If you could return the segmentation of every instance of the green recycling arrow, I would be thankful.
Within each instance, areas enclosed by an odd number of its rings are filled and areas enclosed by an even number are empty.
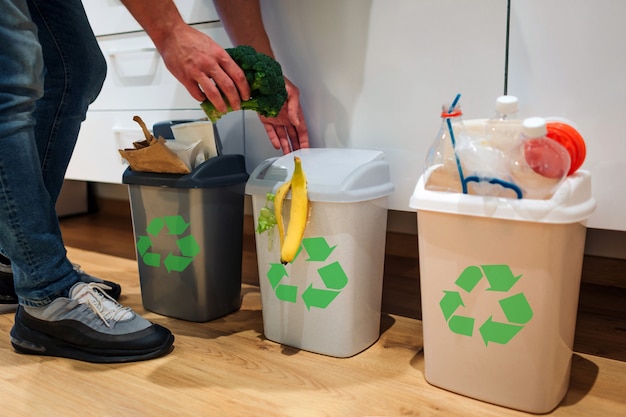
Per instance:
[[[440,302],[440,306],[447,322],[449,318],[450,318],[457,308],[464,305],[461,296],[458,292],[454,291],[444,291],[445,295]]]
[[[341,292],[332,290],[318,289],[314,289],[311,283],[308,288],[303,292],[302,298],[308,310],[312,307],[322,308],[326,308],[337,296]]]
[[[161,258],[160,254],[154,253],[145,253],[142,257],[143,262],[147,265],[150,266],[154,267],[158,267],[160,266]]]
[[[344,271],[341,266],[338,262],[334,262],[317,270],[324,283],[327,289],[331,289],[340,290],[344,288],[348,283],[348,279]]]
[[[169,232],[169,234],[174,235],[180,235],[184,233],[187,229],[191,223],[186,223],[182,216],[177,215],[175,216],[164,216],[164,220]]]
[[[193,258],[186,257],[174,255],[170,252],[167,257],[164,259],[163,263],[166,268],[168,272],[174,271],[181,272],[185,270],[193,260]]]
[[[522,326],[514,325],[506,323],[494,322],[490,316],[479,329],[482,337],[487,347],[489,342],[493,342],[501,344],[506,344],[524,327]]]
[[[270,282],[272,289],[276,289],[276,287],[284,277],[288,276],[286,269],[284,265],[280,263],[271,263],[268,271],[267,276]]]
[[[483,272],[479,267],[475,266],[467,266],[464,270],[460,275],[455,282],[456,285],[463,289],[467,292],[471,292],[478,283],[483,277]]]
[[[149,237],[147,236],[140,236],[138,240],[136,245],[138,251],[141,256],[144,256],[148,250],[152,245],[152,243]]]
[[[479,330],[484,342],[488,347],[489,342],[505,344],[512,340],[521,330],[533,317],[533,311],[524,294],[520,293],[499,300],[499,304],[508,322],[504,323],[494,321],[491,315],[480,327]],[[499,292],[509,292],[522,276],[515,276],[508,265],[482,265],[481,267],[475,266],[469,266],[464,269],[455,281],[455,285],[469,293],[474,289],[484,276],[490,284],[486,291]],[[466,307],[459,291],[443,291],[444,295],[440,301],[440,307],[449,328],[453,333],[465,336],[472,336],[475,322],[474,318],[455,314],[460,307]]]
[[[160,218],[154,218],[148,225],[146,229],[146,231],[150,234],[154,236],[157,236],[161,231],[165,225],[164,219]]]
[[[348,283],[348,278],[339,262],[335,261],[327,265],[320,267],[317,271],[323,283],[325,288],[315,288],[311,283],[302,293],[302,299],[308,311],[311,307],[322,308],[327,308],[334,299],[339,295],[341,291]],[[288,274],[285,265],[278,263],[270,263],[267,275],[268,280],[278,299],[282,301],[293,302],[297,302],[297,298],[298,290],[297,286],[282,284],[281,282]],[[310,237],[304,239],[292,263],[296,261],[304,248],[308,256],[307,262],[325,262],[337,246],[330,246],[324,237]]]
[[[510,290],[521,277],[522,275],[515,277],[508,265],[483,265],[482,268],[487,279],[490,285],[489,291],[495,291],[506,292]]]
[[[272,288],[275,292],[276,296],[279,300],[296,303],[297,299],[297,287],[290,285],[280,284],[280,282],[284,277],[288,277],[288,274],[284,265],[280,263],[271,263],[270,268],[267,274],[268,279]]]
[[[200,246],[192,235],[189,235],[182,238],[178,239],[176,243],[180,251],[183,256],[192,258],[199,254],[200,250]]]
[[[282,284],[277,286],[275,290],[276,297],[280,300],[293,303],[297,302],[297,293],[298,287],[291,285],[286,285]]]
[[[533,312],[523,293],[520,293],[498,301],[508,321],[512,323],[521,324],[527,324],[533,316]]]
[[[321,262],[325,261],[335,248],[336,246],[330,247],[327,242],[323,237],[316,237],[312,238],[307,238],[303,239],[302,243],[309,257],[306,261],[315,262]]]
[[[179,238],[176,243],[181,255],[175,255],[170,252],[162,262],[168,272],[182,272],[188,267],[201,250],[200,246],[196,240],[192,235],[188,235]],[[151,220],[146,228],[146,232],[150,235],[157,236],[166,228],[169,235],[179,236],[187,231],[190,225],[179,215],[154,218]],[[161,255],[156,253],[148,252],[153,245],[149,236],[139,236],[136,245],[138,253],[145,265],[153,267],[161,267]]]
[[[468,336],[472,336],[473,332],[474,323],[474,319],[469,317],[459,316],[455,315],[448,320],[448,325],[451,331],[457,334]]]

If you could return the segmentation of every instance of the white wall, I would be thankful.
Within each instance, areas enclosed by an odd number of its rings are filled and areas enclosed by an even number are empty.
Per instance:
[[[491,115],[496,97],[504,92],[504,74],[506,19],[506,2],[501,0],[485,0],[469,2],[454,0],[262,0],[264,19],[278,59],[282,64],[286,75],[299,86],[313,145],[317,147],[344,147],[381,149],[390,163],[392,179],[397,191],[390,197],[390,209],[409,210],[409,200],[422,169],[426,152],[439,130],[441,105],[452,100],[458,92],[462,94],[461,102],[467,119]],[[246,128],[246,154],[253,165],[275,153],[265,138],[265,133],[253,117],[248,117]]]
[[[623,21],[626,14],[626,3],[622,0],[512,0],[510,48],[509,93],[520,97],[521,106],[527,115],[560,116],[573,120],[586,140],[587,158],[582,168],[591,171],[593,194],[598,202],[598,206],[587,225],[593,228],[626,231],[626,203],[624,159],[626,155],[626,131],[623,120],[626,114],[626,27]]]

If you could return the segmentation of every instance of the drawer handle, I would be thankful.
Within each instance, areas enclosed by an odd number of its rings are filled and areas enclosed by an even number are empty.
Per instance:
[[[152,52],[152,53],[156,52],[156,48],[154,47],[140,47],[140,48],[113,50],[109,51],[109,56],[112,58],[118,55],[125,55],[130,54],[145,53]]]
[[[136,86],[145,85],[151,85],[154,80],[158,70],[159,56],[155,47],[142,47],[140,48],[118,50],[112,50],[108,53],[114,70],[120,81],[124,85]]]

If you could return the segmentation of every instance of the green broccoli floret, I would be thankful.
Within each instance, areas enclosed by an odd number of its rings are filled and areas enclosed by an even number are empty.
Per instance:
[[[250,99],[241,103],[241,109],[246,110],[253,110],[266,117],[276,117],[279,113],[287,98],[287,93],[281,67],[279,63],[269,56],[258,52],[250,46],[243,45],[233,48],[224,49],[243,70],[251,90]],[[201,103],[201,107],[211,121],[215,122],[225,114],[216,109],[210,101],[206,100]],[[229,105],[227,112],[233,111]]]

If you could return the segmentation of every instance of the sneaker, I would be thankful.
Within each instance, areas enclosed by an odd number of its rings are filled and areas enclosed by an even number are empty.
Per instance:
[[[71,288],[68,298],[62,297],[43,307],[34,307],[18,306],[15,316],[15,323],[10,332],[11,342],[16,352],[20,353],[62,357],[97,363],[112,363],[138,361],[155,358],[169,353],[173,345],[174,337],[168,329],[150,322],[136,314],[132,309],[123,306],[105,293],[102,284],[79,282]]]
[[[18,299],[14,287],[12,268],[9,260],[0,254],[0,304],[18,304]],[[108,295],[118,301],[121,294],[121,286],[114,282],[104,280],[90,275],[83,271],[78,264],[73,264],[74,269],[79,275],[81,282],[90,283],[96,283],[103,284],[103,288]]]
[[[73,264],[73,268],[79,275],[81,282],[86,283],[97,283],[105,285],[101,286],[108,295],[118,301],[121,294],[121,286],[114,282],[108,281],[95,277],[84,272],[78,264]]]
[[[10,263],[7,259],[0,255],[0,304],[13,304],[17,303],[17,296],[15,292],[14,286],[12,269]]]

